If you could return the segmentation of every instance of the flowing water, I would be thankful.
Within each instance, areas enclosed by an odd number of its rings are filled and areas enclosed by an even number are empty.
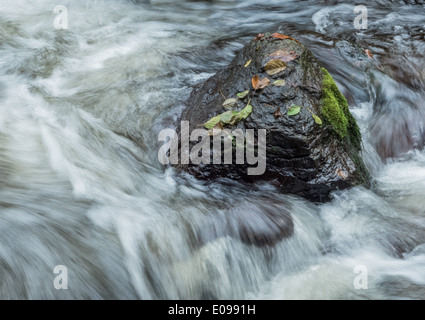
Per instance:
[[[421,149],[425,139],[425,8],[422,1],[368,1],[368,30],[354,29],[354,4],[340,1],[225,0],[219,1],[43,0],[0,0],[0,299],[423,299],[425,294],[425,153]],[[317,205],[294,196],[280,194],[269,184],[248,185],[224,180],[206,184],[158,163],[158,131],[174,125],[192,88],[229,63],[237,52],[258,33],[267,31],[289,34],[308,46],[333,76],[346,97],[363,133],[363,156],[372,176],[372,189],[358,187],[333,194],[333,202]],[[263,247],[247,244],[227,230],[238,232],[238,228],[270,228],[264,211],[277,214],[288,210],[294,219],[294,235],[273,246]],[[55,30],[53,7],[64,4],[68,11],[68,30]],[[68,290],[55,290],[53,269],[60,264],[68,270]],[[357,289],[355,279],[367,272],[367,289]],[[363,51],[366,47],[374,55],[370,59]]]

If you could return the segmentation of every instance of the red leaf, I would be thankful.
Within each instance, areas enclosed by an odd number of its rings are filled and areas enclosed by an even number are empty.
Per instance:
[[[297,43],[301,43],[300,42],[291,37],[278,33],[274,33],[270,36],[272,37],[283,40],[286,39],[288,39],[296,41]]]
[[[292,39],[294,38],[278,33],[273,33],[272,36],[273,37],[280,39]]]

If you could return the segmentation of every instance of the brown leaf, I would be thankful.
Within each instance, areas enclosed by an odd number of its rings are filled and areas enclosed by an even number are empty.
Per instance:
[[[336,172],[338,175],[339,176],[343,179],[345,179],[343,180],[347,179],[348,175],[347,172],[340,169],[337,169]]]
[[[256,75],[252,78],[252,85],[255,91],[256,90],[259,88],[259,77],[260,76]]]
[[[254,38],[254,41],[264,40],[263,39],[265,35],[266,34],[260,33]]]
[[[283,40],[286,39],[288,39],[296,41],[297,43],[301,43],[300,42],[291,37],[278,33],[274,33],[270,36],[272,37]]]
[[[283,50],[281,49],[274,52],[269,55],[270,59],[276,59],[280,60],[284,62],[288,62],[293,60],[299,57],[299,55],[294,51],[292,51],[288,52],[287,50]]]
[[[279,73],[286,69],[287,66],[286,63],[280,60],[276,59],[268,61],[264,67],[265,70],[268,75],[274,75]]]
[[[259,85],[259,89],[263,89],[269,85],[270,81],[268,78],[263,78],[265,79],[261,79]]]
[[[373,55],[372,55],[370,50],[369,49],[365,49],[364,51],[367,55],[369,58],[373,58]]]
[[[280,39],[292,39],[294,38],[278,33],[274,33],[270,36]]]
[[[276,111],[274,113],[274,117],[277,118],[281,116],[282,116],[282,114],[280,110],[280,107],[278,107]]]
[[[267,87],[270,82],[271,81],[267,78],[264,78],[260,80],[258,75],[255,75],[252,79],[252,85],[254,89],[255,90],[262,89],[266,87]]]

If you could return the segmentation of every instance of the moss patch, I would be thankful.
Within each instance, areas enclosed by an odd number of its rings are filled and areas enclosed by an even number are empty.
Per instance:
[[[347,100],[339,90],[333,78],[325,68],[321,68],[323,74],[322,87],[322,109],[321,111],[327,123],[331,125],[336,133],[342,138],[348,137],[354,146],[359,150],[361,149],[360,143],[361,141],[361,135],[356,121],[349,110]]]

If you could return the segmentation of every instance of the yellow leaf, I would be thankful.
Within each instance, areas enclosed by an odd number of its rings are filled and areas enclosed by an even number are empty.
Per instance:
[[[279,73],[286,69],[287,66],[286,63],[278,59],[273,59],[266,63],[265,67],[264,65],[265,70],[268,75],[274,75]]]
[[[320,118],[316,115],[308,108],[307,108],[309,112],[310,112],[313,117],[313,118],[317,124],[322,125],[322,121],[321,118]]]
[[[313,114],[313,117],[315,121],[317,124],[322,125],[322,120],[317,116]]]
[[[279,87],[287,85],[286,84],[285,80],[275,80],[277,81],[273,82],[273,86],[274,85]]]
[[[245,68],[249,66],[252,61],[253,60],[249,60],[249,62],[248,60],[244,66]]]

